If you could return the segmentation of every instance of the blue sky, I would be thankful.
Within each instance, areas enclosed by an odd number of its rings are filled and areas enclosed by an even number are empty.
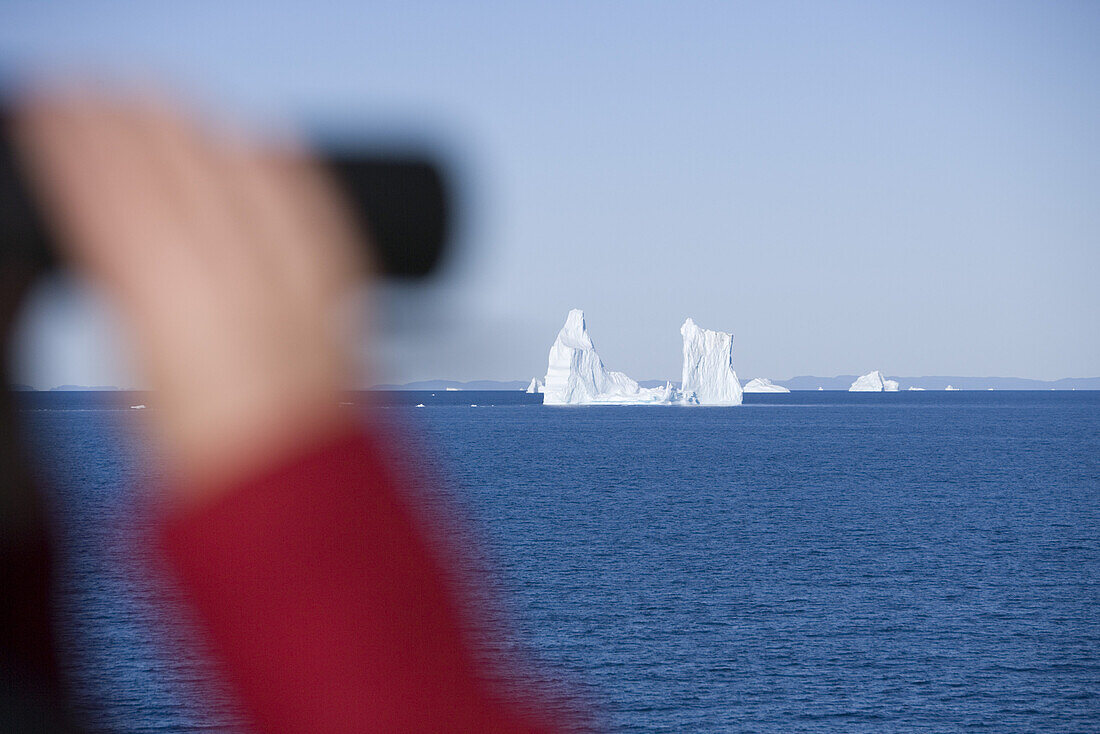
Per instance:
[[[362,131],[365,138],[411,136],[436,142],[455,163],[467,207],[461,245],[445,279],[427,289],[382,288],[375,338],[366,346],[378,380],[528,378],[545,370],[546,352],[569,307],[583,307],[604,362],[639,379],[679,376],[679,325],[685,317],[735,335],[735,363],[741,378],[850,373],[1000,375],[1042,378],[1100,375],[1100,287],[1100,3],[570,3],[142,3],[8,2],[0,29],[0,66],[8,75],[72,68],[166,81],[238,117]],[[30,380],[41,383],[125,381],[104,348],[105,321],[64,290],[40,300],[32,319]]]

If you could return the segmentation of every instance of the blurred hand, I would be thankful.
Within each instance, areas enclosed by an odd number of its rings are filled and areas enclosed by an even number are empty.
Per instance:
[[[271,455],[330,430],[339,423],[338,392],[349,385],[353,370],[348,327],[340,318],[341,303],[361,273],[356,257],[360,251],[337,196],[320,170],[300,150],[260,148],[245,141],[216,136],[163,101],[75,94],[31,98],[19,109],[16,132],[48,214],[73,262],[109,294],[131,332],[140,366],[156,396],[151,417],[179,486],[193,499]]]

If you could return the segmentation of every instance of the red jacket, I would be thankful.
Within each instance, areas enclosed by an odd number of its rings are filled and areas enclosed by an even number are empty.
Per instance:
[[[165,514],[161,535],[169,560],[178,573],[252,723],[262,732],[528,732],[553,730],[549,718],[528,696],[507,695],[485,681],[490,675],[467,631],[474,618],[469,601],[460,597],[449,563],[394,473],[379,441],[362,428],[354,428],[225,488],[209,505]]]

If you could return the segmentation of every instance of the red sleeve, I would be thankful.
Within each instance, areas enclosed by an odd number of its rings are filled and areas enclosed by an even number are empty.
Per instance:
[[[234,485],[209,505],[164,517],[161,538],[171,565],[176,569],[248,714],[261,732],[467,731],[514,732],[546,730],[532,708],[491,689],[463,627],[468,618],[443,559],[413,511],[377,441],[361,428],[349,431]]]

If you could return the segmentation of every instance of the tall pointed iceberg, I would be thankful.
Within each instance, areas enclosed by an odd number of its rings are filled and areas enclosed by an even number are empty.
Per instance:
[[[704,405],[740,405],[743,400],[742,389],[732,365],[732,334],[704,329],[697,326],[691,318],[687,318],[680,330],[683,338],[683,358],[681,392],[685,403]]]
[[[669,383],[660,388],[643,388],[635,381],[623,373],[607,370],[596,352],[586,327],[583,311],[574,308],[569,313],[566,321],[550,350],[543,394],[545,405],[608,404],[667,404],[672,400],[673,389]]]

